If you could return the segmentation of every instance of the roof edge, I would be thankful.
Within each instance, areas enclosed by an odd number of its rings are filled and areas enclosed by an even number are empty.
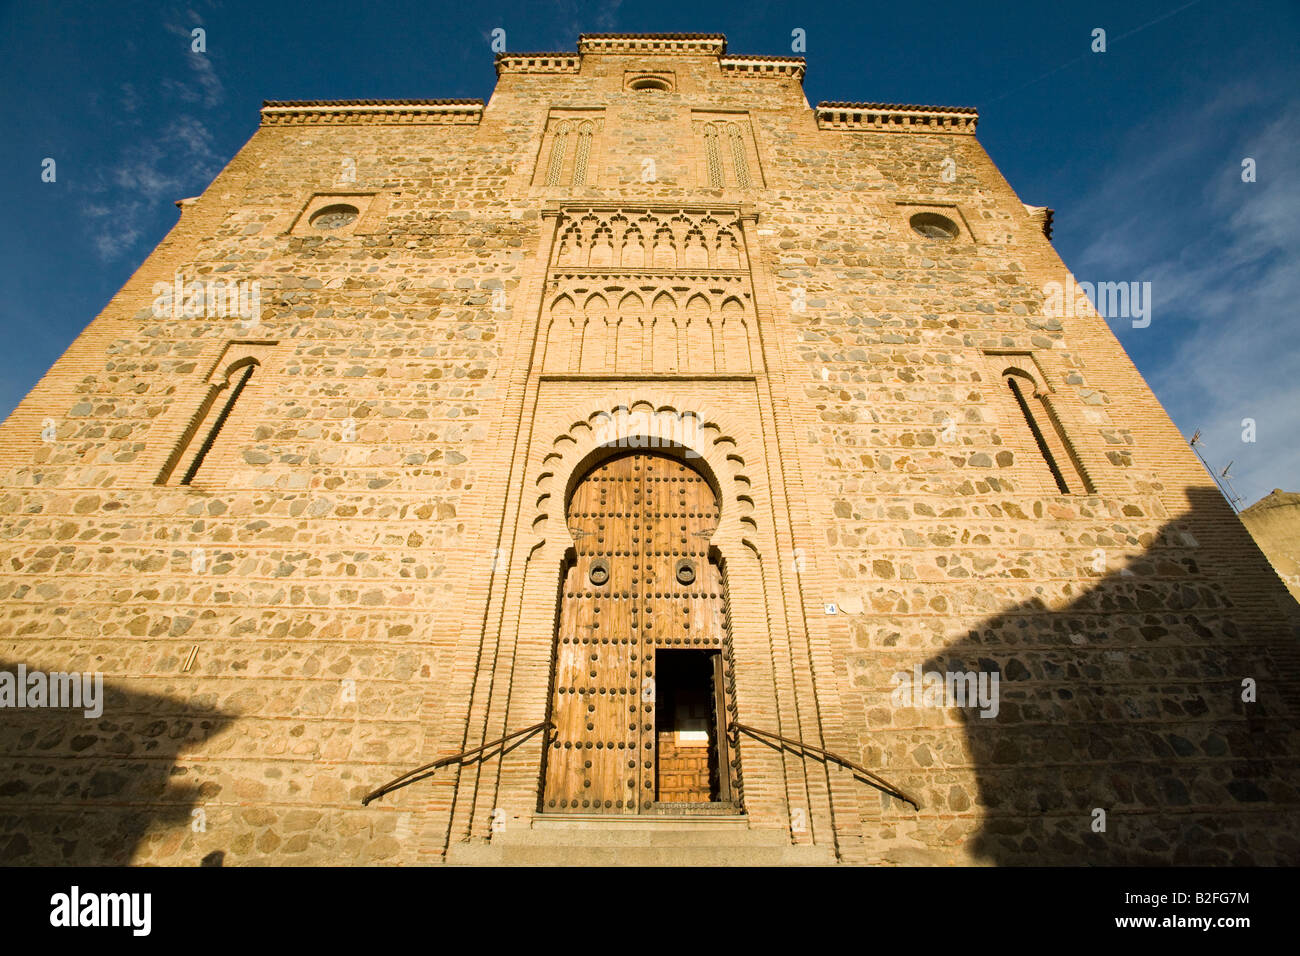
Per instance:
[[[265,101],[260,111],[261,125],[335,125],[358,124],[404,125],[413,124],[477,124],[481,119],[484,109],[484,101],[480,99],[352,100],[324,101],[315,100]]]
[[[818,129],[857,130],[873,132],[933,133],[975,135],[978,122],[978,110],[973,107],[960,107],[867,103],[833,102],[822,101],[814,109]]]
[[[465,99],[359,99],[337,100],[263,100],[262,109],[299,108],[313,107],[346,108],[371,107],[380,108],[403,107],[423,107],[484,105],[484,100],[477,98]]]
[[[856,102],[822,101],[817,104],[817,109],[834,109],[906,111],[915,112],[950,113],[978,115],[978,109],[973,107],[924,105],[912,104],[896,104],[869,102]]]

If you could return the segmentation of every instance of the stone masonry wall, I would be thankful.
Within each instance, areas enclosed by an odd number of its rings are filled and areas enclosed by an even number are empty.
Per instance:
[[[833,841],[847,862],[1297,862],[1295,667],[1296,607],[1097,313],[1048,317],[1042,289],[1067,274],[1041,228],[968,130],[821,123],[802,95],[802,63],[742,69],[711,53],[647,53],[630,39],[620,52],[567,53],[540,67],[506,57],[487,107],[277,109],[0,429],[0,669],[101,671],[110,694],[99,719],[50,710],[6,710],[0,742],[0,862],[303,864],[439,862],[449,841],[484,838],[496,806],[525,819],[536,792],[536,747],[360,805],[362,795],[388,778],[511,729],[545,689],[549,643],[506,646],[500,620],[548,628],[548,604],[523,597],[497,565],[532,522],[523,477],[569,423],[543,403],[533,358],[554,210],[575,202],[743,207],[763,362],[745,385],[646,380],[552,389],[575,407],[624,391],[689,405],[694,396],[754,395],[724,408],[762,485],[754,565],[735,569],[769,604],[737,615],[737,644],[785,634],[783,707],[741,693],[741,717],[765,727],[778,718],[920,797],[920,813],[821,763],[741,747],[756,823],[784,827],[805,806],[819,829],[794,841]],[[156,484],[229,348],[255,348],[261,363],[192,485]],[[1006,366],[1032,366],[1095,493],[1059,494],[1000,379]],[[891,677],[915,669],[998,672],[1001,712],[895,706]],[[260,282],[259,321],[154,315],[155,284],[176,277]],[[751,186],[712,187],[696,112],[743,117],[756,166]],[[545,185],[554,111],[599,118],[586,183]],[[328,235],[305,221],[333,198],[360,206],[359,222]],[[949,243],[916,235],[907,217],[927,209],[952,217],[962,232]],[[667,75],[672,91],[629,91],[629,73]],[[1242,703],[1242,679],[1256,681],[1258,703]]]

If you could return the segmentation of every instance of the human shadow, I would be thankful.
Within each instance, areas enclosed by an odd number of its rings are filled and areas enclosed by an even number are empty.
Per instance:
[[[101,715],[87,717],[84,707],[17,707],[11,702],[0,710],[0,865],[129,865],[147,834],[169,828],[190,827],[194,808],[220,791],[214,782],[187,782],[188,769],[176,766],[178,753],[199,746],[231,723],[233,716],[195,702],[129,690],[104,681]],[[0,673],[18,676],[20,663],[0,658]],[[28,674],[41,668],[23,665]]]
[[[968,706],[960,712],[984,818],[968,849],[981,861],[1001,865],[1276,865],[1300,863],[1300,737],[1295,689],[1296,617],[1267,610],[1269,566],[1255,553],[1244,527],[1237,540],[1232,515],[1214,490],[1188,489],[1191,513],[1162,527],[1144,551],[1122,568],[1109,570],[1065,607],[1053,609],[1035,597],[991,618],[922,665],[926,671],[997,673],[999,698],[996,716]],[[966,797],[932,784],[923,797],[938,810],[961,810]],[[1244,700],[1248,679],[1255,684],[1255,703]]]

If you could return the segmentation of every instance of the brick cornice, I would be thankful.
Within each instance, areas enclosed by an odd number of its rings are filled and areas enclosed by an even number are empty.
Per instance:
[[[581,61],[580,54],[561,52],[541,52],[537,53],[498,53],[495,59],[496,74],[509,73],[540,73],[571,74],[579,72]]]
[[[822,101],[815,109],[817,124],[820,129],[902,132],[975,134],[979,112],[974,107],[956,107],[871,103],[833,102]]]
[[[726,39],[724,34],[673,33],[611,34],[582,33],[579,37],[578,48],[580,53],[620,53],[682,55],[715,55],[720,56],[726,52]]]
[[[724,74],[735,74],[747,76],[790,76],[802,80],[806,70],[806,61],[801,57],[751,56],[720,56],[719,64]]]
[[[261,110],[261,125],[340,125],[363,124],[477,124],[481,119],[484,104],[481,99],[442,99],[420,100],[398,100],[286,101],[265,101]]]

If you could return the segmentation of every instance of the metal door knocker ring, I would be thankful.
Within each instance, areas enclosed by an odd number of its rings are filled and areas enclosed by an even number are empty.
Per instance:
[[[677,563],[675,571],[676,580],[683,585],[691,585],[695,580],[696,574],[693,562],[687,559],[682,559]]]

